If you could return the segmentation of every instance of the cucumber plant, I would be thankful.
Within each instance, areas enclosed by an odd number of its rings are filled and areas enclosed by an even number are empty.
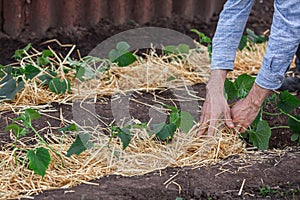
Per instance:
[[[157,139],[158,139],[165,142],[169,142],[173,138],[175,133],[177,129],[179,129],[186,133],[188,133],[193,126],[194,124],[194,120],[192,116],[189,112],[184,111],[180,111],[177,107],[173,106],[166,105],[164,104],[165,107],[169,109],[168,118],[167,122],[163,122],[158,124],[154,124],[153,126],[153,130],[152,131],[148,131],[149,135],[155,135]],[[113,137],[117,137],[121,140],[123,147],[123,149],[126,149],[130,143],[131,139],[131,133],[132,129],[140,129],[147,128],[146,124],[142,123],[142,124],[127,125],[123,126],[125,127],[111,126],[111,133],[110,142]]]
[[[62,154],[54,149],[39,133],[32,124],[32,121],[40,118],[40,114],[38,111],[28,108],[22,113],[17,117],[13,119],[11,124],[10,124],[5,127],[5,131],[11,131],[14,133],[15,137],[13,144],[14,144],[14,156],[16,164],[21,163],[27,165],[29,169],[33,171],[40,176],[44,177],[51,161],[51,157],[49,151],[52,151],[55,155],[59,157],[63,167],[63,159]],[[69,158],[73,154],[78,155],[87,149],[92,148],[92,144],[89,140],[89,134],[78,133],[75,140],[68,150],[66,154]],[[32,148],[20,148],[18,144],[22,136],[23,137],[31,132],[33,132],[37,139],[37,144]],[[78,131],[78,130],[75,124],[71,124],[58,130],[63,133]],[[21,154],[17,154],[18,151]],[[24,158],[24,154],[26,155]]]
[[[189,131],[192,127],[194,123],[194,120],[192,116],[189,112],[184,111],[180,111],[176,106],[163,105],[170,110],[170,111],[168,115],[168,122],[163,122],[158,124],[154,124],[152,134],[155,134],[157,138],[163,141],[167,141],[172,140],[177,129],[179,129],[186,133],[190,132]]]
[[[245,138],[249,137],[250,142],[255,146],[262,150],[268,149],[269,142],[271,135],[271,130],[277,128],[290,128],[293,133],[291,140],[296,141],[297,139],[300,145],[300,116],[290,114],[292,113],[290,112],[300,105],[300,99],[294,96],[287,91],[282,91],[278,96],[274,94],[267,98],[262,105],[258,114],[258,115],[251,125],[242,136]],[[254,83],[255,78],[251,76],[246,74],[241,74],[235,81],[231,81],[228,79],[226,79],[224,84],[225,92],[225,96],[228,101],[232,101],[241,99],[247,96]],[[289,117],[288,122],[288,126],[270,127],[267,121],[263,120],[263,115],[270,115],[275,116],[282,115],[286,115]],[[268,113],[264,111],[264,107],[268,102],[275,103],[280,112],[278,113]]]
[[[196,29],[191,29],[191,32],[195,33],[195,35],[196,33],[199,39],[199,43],[202,44],[206,44],[207,46],[207,51],[209,55],[210,59],[212,55],[212,39],[205,35],[204,33],[200,32]]]
[[[245,47],[248,50],[253,50],[249,44],[260,44],[264,43],[268,41],[268,37],[267,37],[263,35],[258,35],[252,30],[248,28],[246,30],[246,34],[241,37],[241,40],[239,44],[238,48],[241,52]]]
[[[130,47],[131,46],[127,43],[128,42],[122,41],[118,43],[117,42],[116,49],[112,49],[109,53],[109,60],[113,63],[117,63],[118,66],[122,67],[127,66],[131,64],[137,60],[137,58],[134,54],[129,51]]]

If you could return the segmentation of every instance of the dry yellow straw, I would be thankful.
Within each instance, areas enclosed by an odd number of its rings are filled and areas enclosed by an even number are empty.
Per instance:
[[[71,68],[68,63],[69,55],[74,51],[75,46],[68,45],[72,47],[66,57],[59,56],[49,47],[54,56],[51,60],[54,66],[50,66],[40,69],[43,74],[46,68],[50,68],[56,71],[61,78],[70,78],[72,86],[72,93],[69,95],[57,95],[53,93],[47,88],[43,86],[37,78],[29,81],[25,81],[25,85],[23,90],[17,94],[14,100],[9,102],[3,102],[0,110],[9,110],[13,107],[19,106],[32,106],[40,104],[44,104],[50,102],[58,102],[63,103],[71,100],[74,98],[84,98],[86,95],[99,96],[111,95],[117,93],[123,93],[131,90],[150,91],[175,87],[180,87],[186,85],[193,85],[199,83],[207,83],[210,71],[210,60],[207,52],[203,46],[196,50],[191,50],[189,54],[180,59],[175,55],[170,55],[158,56],[153,53],[127,67],[119,67],[112,65],[109,70],[99,74],[96,78],[91,80],[82,82],[73,80],[76,70]],[[266,44],[260,44],[253,47],[254,51],[245,50],[237,53],[235,64],[235,71],[230,73],[229,77],[233,78],[243,73],[254,74],[258,72],[265,49]],[[20,63],[15,65],[24,68],[26,64],[30,64],[38,68],[40,68],[35,62],[36,58],[42,54],[36,50],[30,55],[28,54]],[[63,69],[66,68],[71,69],[68,75],[64,74]]]
[[[127,149],[123,150],[122,145],[119,139],[114,138],[108,146],[109,137],[101,133],[98,127],[89,133],[93,136],[94,144],[94,148],[81,154],[80,156],[64,157],[64,167],[61,166],[60,159],[52,154],[52,158],[54,157],[44,178],[37,176],[25,166],[15,163],[12,151],[7,148],[0,152],[1,163],[0,198],[2,199],[28,197],[39,192],[50,189],[67,188],[82,183],[88,183],[92,180],[110,174],[118,174],[128,176],[141,175],[159,169],[163,169],[167,167],[174,167],[193,166],[203,164],[208,164],[231,155],[240,153],[244,151],[243,144],[238,136],[225,130],[222,135],[220,131],[216,136],[211,138],[197,137],[197,129],[195,126],[188,134],[177,131],[172,141],[167,144],[156,140],[148,134],[146,130],[136,129],[132,131],[133,137]],[[52,135],[51,146],[64,155],[73,140],[66,136],[63,140]],[[20,153],[20,156],[25,156]]]
[[[209,138],[197,137],[197,127],[195,126],[188,134],[177,131],[172,141],[167,145],[154,139],[146,130],[137,129],[132,131],[133,137],[129,147],[124,151],[118,138],[113,139],[108,147],[109,137],[101,133],[99,127],[92,130],[85,130],[93,136],[95,147],[79,156],[73,156],[69,158],[64,158],[64,168],[60,164],[60,160],[55,155],[46,174],[43,179],[20,164],[16,165],[13,157],[14,153],[9,145],[4,147],[0,154],[1,163],[0,197],[2,199],[27,197],[47,189],[66,188],[82,183],[88,183],[92,180],[108,174],[119,174],[127,176],[139,175],[167,167],[197,166],[214,162],[231,155],[240,153],[244,151],[244,145],[236,134],[232,134],[230,130],[220,129],[215,137]],[[209,76],[209,62],[208,54],[203,51],[192,51],[183,59],[179,59],[175,56],[166,56],[160,57],[152,54],[128,67],[123,68],[117,67],[112,67],[95,79],[83,82],[75,82],[72,78],[73,71],[69,77],[73,86],[72,95],[55,95],[44,88],[37,82],[25,82],[25,89],[17,95],[14,101],[2,103],[1,110],[12,110],[17,112],[19,108],[52,102],[69,102],[74,98],[93,97],[100,95],[109,95],[117,93],[124,93],[131,90],[140,91],[150,91],[190,85],[197,83],[206,83]],[[235,71],[229,76],[233,78],[242,73],[257,74],[266,45],[256,45],[257,51],[251,52],[238,52],[235,64]],[[50,145],[59,152],[65,154],[73,140],[71,137],[57,138],[51,133]],[[57,65],[58,71],[62,72],[62,67],[67,67],[67,56],[63,58],[54,52],[55,56],[52,61]],[[41,52],[35,52],[27,57],[34,63],[35,58]],[[72,45],[69,54],[74,50]],[[61,77],[66,76],[60,72]],[[170,80],[170,76],[176,79]]]

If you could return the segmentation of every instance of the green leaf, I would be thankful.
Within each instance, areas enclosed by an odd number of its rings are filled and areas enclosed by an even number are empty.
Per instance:
[[[237,90],[237,97],[240,99],[246,97],[253,85],[255,81],[255,78],[247,74],[243,74],[239,76],[238,76],[236,80],[234,81],[234,85]]]
[[[177,129],[180,125],[180,120],[181,122],[179,110],[178,108],[174,106],[170,106],[165,104],[163,104],[165,107],[171,110],[171,113],[169,115],[169,121],[177,126]]]
[[[53,92],[57,94],[65,94],[65,93],[70,91],[71,84],[69,80],[68,79],[64,79],[62,80],[59,78],[54,78],[50,81],[49,85],[49,89]]]
[[[300,115],[296,115],[298,116],[293,116],[298,120],[292,119],[294,118],[289,117],[288,122],[288,124],[293,133],[300,134],[300,121],[299,123],[300,119]]]
[[[0,80],[0,85],[3,85],[4,84],[11,79],[13,79],[14,78],[12,74],[12,68],[11,67],[7,67],[5,71],[6,75]]]
[[[11,125],[7,125],[5,128],[5,131],[13,130],[13,131],[17,138],[19,138],[21,136],[25,136],[27,132],[28,131],[24,128],[22,128],[16,124],[9,124]]]
[[[59,132],[64,132],[64,133],[68,131],[72,132],[73,131],[78,131],[78,127],[73,123],[69,125],[62,128],[58,129]]]
[[[49,57],[53,56],[53,53],[49,50],[43,50],[42,53],[42,55],[37,58],[37,65],[41,66],[41,67],[46,65],[50,63]]]
[[[16,83],[18,82],[11,77],[10,78],[7,82],[3,83],[2,84],[1,82],[2,86],[0,89],[0,101],[3,100],[10,100],[14,99],[15,95],[24,88],[24,83],[23,81]]]
[[[177,128],[176,124],[173,123],[167,124],[164,122],[160,124],[154,124],[153,127],[154,128],[153,133],[156,134],[156,137],[163,141],[165,141],[173,138],[175,132]]]
[[[41,67],[46,65],[49,64],[49,59],[46,57],[47,58],[43,57],[37,57],[36,64],[37,62],[37,65]]]
[[[250,131],[250,140],[253,144],[253,145],[257,147],[261,150],[265,150],[268,149],[269,141],[269,140],[271,136],[271,130],[268,123],[266,121],[262,120],[259,123],[258,121],[257,127],[255,131]]]
[[[43,85],[49,85],[51,80],[54,79],[52,78],[57,76],[57,73],[51,70],[46,70],[47,73],[45,73],[39,76],[38,79],[43,82]]]
[[[167,81],[171,81],[176,79],[177,78],[173,76],[169,76],[169,79],[168,77]]]
[[[134,124],[129,126],[129,128],[138,129],[143,129],[147,128],[147,123],[137,123],[139,124]]]
[[[224,85],[225,95],[227,100],[233,100],[237,98],[238,93],[234,83],[227,78],[226,77]]]
[[[294,109],[298,107],[300,104],[300,99],[299,99],[291,94],[290,94],[287,90],[280,93],[279,98],[280,99],[277,105],[277,107],[283,111],[283,112],[288,114],[289,113]]]
[[[176,127],[179,127],[180,126],[181,118],[179,112],[180,111],[174,111],[176,112],[172,111],[169,116],[169,120],[171,124],[172,123],[176,125]]]
[[[239,44],[238,48],[241,52],[247,45],[247,40],[248,42],[247,36],[243,35],[241,38],[241,40]]]
[[[33,109],[29,108],[28,107],[25,111],[25,115],[26,115],[28,119],[30,119],[31,122],[32,120],[40,118],[40,113],[37,111]]]
[[[51,50],[45,49],[47,50],[43,50],[42,53],[42,57],[46,58],[47,57],[53,57],[54,55]]]
[[[179,44],[178,46],[168,45],[170,46],[165,46],[164,49],[164,53],[167,54],[176,54],[174,55],[181,54],[188,54],[190,49],[189,50],[189,46],[185,44]]]
[[[112,62],[119,64],[117,65],[121,67],[127,66],[131,64],[136,61],[136,57],[130,52],[127,52],[121,55],[116,59]]]
[[[181,119],[179,128],[186,133],[188,133],[190,131],[194,124],[194,119],[192,115],[188,112],[184,111],[181,111],[180,114],[180,119]]]
[[[91,148],[93,147],[93,143],[90,142],[90,135],[88,133],[84,134],[85,133],[81,133],[77,135],[75,140],[70,147],[67,152],[66,156],[69,157],[74,154],[79,155],[86,150]]]
[[[256,129],[258,124],[262,119],[262,115],[263,111],[262,107],[261,107],[259,112],[255,119],[252,123],[253,124],[251,124],[254,129]]]
[[[125,128],[117,128],[117,138],[118,136],[121,140],[123,147],[124,150],[129,144],[131,139],[131,135],[129,129]]]
[[[28,128],[31,128],[31,122],[32,120],[40,118],[40,116],[39,112],[30,108],[29,108],[27,109],[26,109],[24,113],[20,114],[19,117],[15,118],[13,121],[20,120],[24,123],[22,124]]]
[[[120,42],[116,45],[116,49],[112,49],[109,53],[109,60],[114,63],[116,63],[121,67],[127,66],[131,64],[136,61],[137,58],[130,52],[127,50],[131,47],[130,46],[128,43],[124,42]]]
[[[32,79],[40,73],[40,70],[32,65],[27,64],[26,63],[24,72],[26,79]]]
[[[45,147],[41,147],[36,150],[37,151],[31,150],[28,151],[26,156],[30,161],[29,165],[29,169],[34,171],[37,174],[43,177],[46,173],[46,171],[49,165],[51,160],[50,155],[48,149],[43,148]]]
[[[190,50],[189,45],[185,44],[179,44],[177,47],[178,51],[183,54],[188,54]]]
[[[117,50],[120,52],[127,52],[129,50],[130,46],[127,42],[123,41],[119,42],[118,42],[116,46]]]
[[[295,133],[291,136],[291,141],[295,141],[298,140],[299,136],[299,134]]]
[[[26,55],[25,52],[29,50],[31,48],[31,44],[30,43],[26,45],[25,48],[16,50],[14,55],[13,56],[14,59],[16,60],[20,60]]]
[[[179,113],[179,109],[177,107],[168,105],[167,104],[163,104],[163,106],[171,110],[171,112],[177,113],[178,111]]]
[[[248,39],[253,43],[258,44],[266,42],[268,40],[267,37],[266,37],[262,35],[256,35],[255,32],[248,28],[247,27],[246,31]]]
[[[167,54],[179,54],[177,53],[179,52],[175,53],[176,51],[176,46],[170,45],[166,46],[164,48],[164,53]]]
[[[0,79],[4,77],[5,75],[5,67],[4,66],[0,64]]]
[[[80,66],[76,66],[76,73],[75,77],[82,81],[84,81],[84,78],[83,78],[85,74],[85,67]]]
[[[206,41],[210,41],[206,39],[207,37],[204,33],[200,32],[199,31],[195,29],[191,29],[191,33],[192,32],[198,35],[199,39],[199,42],[200,44]]]

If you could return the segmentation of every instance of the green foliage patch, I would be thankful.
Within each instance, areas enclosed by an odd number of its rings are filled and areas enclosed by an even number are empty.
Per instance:
[[[295,141],[299,139],[299,145],[300,143],[299,134],[300,120],[299,116],[294,116],[289,113],[300,105],[300,99],[294,96],[287,91],[284,91],[279,94],[279,96],[273,95],[267,98],[261,106],[259,114],[251,125],[242,136],[245,138],[249,137],[249,140],[253,145],[262,150],[268,149],[270,137],[271,137],[271,130],[278,127],[270,127],[268,123],[264,120],[262,118],[263,115],[272,115],[276,116],[281,114],[289,116],[288,127],[282,127],[285,128],[290,128],[294,133],[291,139]],[[227,78],[224,84],[225,96],[229,101],[238,100],[244,98],[247,96],[254,83],[255,78],[250,76],[251,75],[243,74],[238,76],[235,81],[231,81]],[[271,102],[275,103],[277,102],[276,106],[280,111],[280,113],[268,113],[264,111],[264,106],[266,106],[267,102]]]

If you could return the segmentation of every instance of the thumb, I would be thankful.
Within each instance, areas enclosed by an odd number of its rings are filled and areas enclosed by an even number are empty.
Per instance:
[[[234,124],[231,117],[230,111],[227,111],[225,114],[225,121],[226,125],[230,128],[234,128]]]

